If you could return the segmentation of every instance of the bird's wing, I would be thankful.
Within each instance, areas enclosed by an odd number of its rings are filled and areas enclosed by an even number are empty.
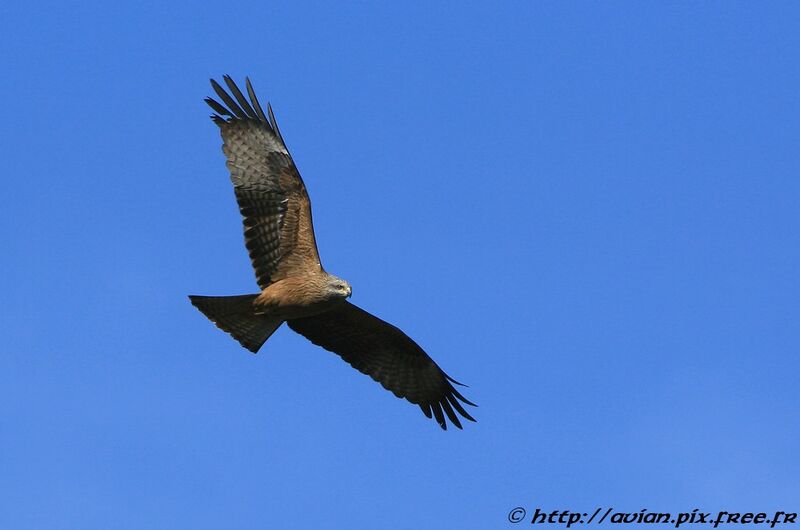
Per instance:
[[[436,363],[410,338],[398,328],[345,301],[332,310],[315,316],[289,320],[289,327],[315,344],[337,354],[356,369],[371,377],[396,395],[420,406],[424,414],[429,418],[433,415],[440,426],[446,430],[445,414],[456,427],[461,428],[461,423],[456,412],[468,420],[475,421],[465,410],[460,402],[475,406],[456,390],[452,383],[459,384],[442,371]]]
[[[247,78],[246,85],[249,102],[230,77],[223,77],[229,92],[212,79],[211,84],[221,102],[211,98],[205,100],[215,112],[210,118],[219,126],[223,140],[223,147],[240,211],[243,217],[245,242],[254,268],[258,284],[262,289],[298,270],[317,270],[321,268],[312,222],[310,201],[304,184],[285,145],[270,106],[265,114]]]

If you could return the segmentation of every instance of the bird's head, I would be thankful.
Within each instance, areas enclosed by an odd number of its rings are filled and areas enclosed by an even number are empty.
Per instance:
[[[328,295],[332,298],[339,298],[344,299],[350,297],[352,294],[352,289],[349,283],[346,281],[333,275],[329,275],[326,286]]]

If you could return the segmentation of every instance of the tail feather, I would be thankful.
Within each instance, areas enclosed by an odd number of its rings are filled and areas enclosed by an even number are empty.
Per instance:
[[[242,346],[255,353],[284,321],[255,314],[252,304],[257,295],[246,295],[220,297],[198,296],[189,296],[191,303],[196,307],[219,328],[233,336]]]

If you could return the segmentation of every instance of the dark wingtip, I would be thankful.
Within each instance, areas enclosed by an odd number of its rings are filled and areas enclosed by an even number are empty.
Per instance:
[[[256,96],[249,77],[246,77],[246,89],[250,98],[253,107],[259,119],[269,125],[269,121],[266,116]]]
[[[229,122],[224,116],[230,117],[230,121],[237,119],[245,120],[250,119],[257,120],[265,124],[273,133],[281,144],[286,148],[286,143],[279,128],[271,105],[267,102],[267,111],[265,112],[256,96],[249,77],[245,77],[245,86],[249,102],[229,74],[224,74],[223,80],[228,90],[211,77],[210,84],[222,103],[210,98],[205,99],[206,103],[215,111],[216,115],[212,115],[212,119],[219,125]]]
[[[469,414],[454,396],[448,394],[447,400],[456,410],[460,414],[465,418],[473,422],[477,421]]]
[[[223,115],[232,116],[232,114],[225,107],[215,100],[209,97],[208,97],[203,100],[219,115]]]
[[[223,78],[231,93],[245,113],[249,118],[258,119],[258,116],[231,77],[226,74]]]
[[[446,374],[444,374],[446,379],[452,383],[456,384],[456,385],[468,388],[468,385],[461,383],[453,378]]]
[[[453,389],[452,385],[450,389],[453,395],[466,404],[470,405],[471,406],[478,407],[478,405],[472,402],[466,398],[454,388]]]
[[[270,103],[267,104],[268,110],[268,114],[271,125],[275,133],[278,137],[281,142],[284,146],[286,145],[279,128],[272,108]]]
[[[247,119],[247,114],[234,100],[220,84],[213,79],[210,80],[213,89],[222,101],[233,114],[238,118],[243,119]]]
[[[431,404],[432,411],[435,418],[440,427],[444,430],[447,430],[447,424],[444,417],[440,403],[436,402]]]
[[[447,399],[441,400],[441,405],[445,412],[447,416],[450,420],[457,428],[462,429],[462,426],[458,418],[450,404]]]
[[[212,87],[212,89],[216,92],[222,89],[222,87],[218,84],[214,78],[210,78],[210,83]]]

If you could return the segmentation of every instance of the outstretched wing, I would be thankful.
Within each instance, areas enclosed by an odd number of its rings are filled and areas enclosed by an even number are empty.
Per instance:
[[[215,112],[210,118],[219,126],[223,140],[223,147],[240,211],[243,217],[245,242],[254,268],[258,285],[263,288],[299,270],[321,270],[312,223],[310,201],[304,184],[284,143],[270,106],[266,116],[247,78],[246,87],[249,101],[227,74],[223,79],[230,93],[212,79],[211,84],[221,102],[210,98],[205,100]]]
[[[461,402],[476,406],[465,398],[453,387],[452,383],[459,384],[442,371],[430,357],[400,329],[345,301],[332,310],[316,316],[288,320],[289,327],[315,344],[337,354],[356,369],[371,377],[396,395],[420,406],[424,414],[429,418],[433,415],[440,426],[446,430],[445,414],[456,427],[461,428],[461,423],[456,412],[468,420],[475,421],[465,410]]]

